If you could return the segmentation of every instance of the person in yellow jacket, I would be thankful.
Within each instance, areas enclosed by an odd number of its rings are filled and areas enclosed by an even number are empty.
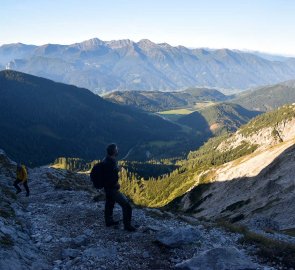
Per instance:
[[[24,187],[26,191],[26,194],[27,198],[30,194],[30,193],[28,185],[28,174],[25,166],[21,164],[18,164],[17,166],[16,175],[16,179],[14,183],[15,184],[13,184],[17,191],[16,190],[16,194],[20,193],[22,191],[20,187],[19,186],[20,183],[23,184]]]

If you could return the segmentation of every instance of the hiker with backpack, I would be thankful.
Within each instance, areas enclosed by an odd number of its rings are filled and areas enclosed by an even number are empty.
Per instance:
[[[19,184],[23,184],[24,187],[26,191],[26,196],[28,197],[30,193],[28,185],[28,174],[25,165],[19,164],[17,164],[16,175],[16,179],[13,185],[16,189],[16,194],[20,193],[22,191],[20,187],[19,188]]]
[[[132,211],[131,205],[125,195],[119,191],[120,187],[118,182],[119,178],[119,168],[116,159],[118,155],[118,149],[117,145],[113,143],[107,146],[106,150],[107,154],[103,161],[96,164],[93,168],[90,175],[92,181],[95,187],[99,189],[104,188],[106,198],[104,215],[105,223],[107,227],[118,225],[120,221],[113,221],[113,209],[116,202],[121,206],[123,213],[123,219],[124,229],[128,231],[132,232],[137,229],[131,225]]]

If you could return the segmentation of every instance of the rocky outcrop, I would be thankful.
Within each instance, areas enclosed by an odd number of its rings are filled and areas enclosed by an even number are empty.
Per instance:
[[[160,231],[156,236],[156,241],[157,241],[161,244],[168,247],[178,247],[183,245],[194,244],[202,240],[202,233],[196,228],[194,228],[186,226],[186,227],[179,228],[176,230],[173,229]]]
[[[252,125],[255,126],[256,122],[252,121],[244,127],[239,130],[232,136],[228,139],[224,141],[218,146],[218,150],[223,151],[223,152],[240,146],[244,142],[245,142],[251,145],[258,145],[258,149],[262,150],[266,149],[270,146],[276,145],[279,143],[284,142],[290,140],[295,137],[295,117],[283,120],[273,126],[269,126],[263,127],[256,131],[251,131]],[[295,104],[284,106],[278,109],[278,114],[281,109],[283,114],[287,113],[283,111],[288,109],[288,112],[292,111],[295,116]]]
[[[14,189],[12,186],[14,179],[14,173],[16,169],[16,163],[9,159],[1,149],[0,151],[0,231],[0,270],[42,269],[47,268],[47,261],[45,257],[39,250],[32,240],[31,235],[31,225],[26,212],[26,208],[28,201],[25,197],[21,201],[16,197]]]

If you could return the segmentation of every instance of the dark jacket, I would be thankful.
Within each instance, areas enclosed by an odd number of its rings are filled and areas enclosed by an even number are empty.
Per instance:
[[[120,186],[118,182],[119,178],[118,172],[119,174],[119,168],[116,160],[108,156],[106,156],[103,161],[104,165],[103,168],[104,182],[105,190],[114,190],[112,189],[119,190],[120,188]]]

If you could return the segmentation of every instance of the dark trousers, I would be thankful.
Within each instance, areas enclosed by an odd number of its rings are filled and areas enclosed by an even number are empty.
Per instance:
[[[19,193],[21,190],[21,189],[18,184],[22,182],[22,180],[18,179],[16,179],[13,185]],[[26,180],[23,184],[24,187],[28,195],[30,193],[29,188]]]
[[[115,203],[117,203],[121,206],[123,213],[123,222],[125,227],[131,225],[132,209],[130,204],[126,196],[119,191],[114,189],[110,190],[105,190],[106,197],[105,208],[105,221],[107,225],[113,221],[113,210]]]

